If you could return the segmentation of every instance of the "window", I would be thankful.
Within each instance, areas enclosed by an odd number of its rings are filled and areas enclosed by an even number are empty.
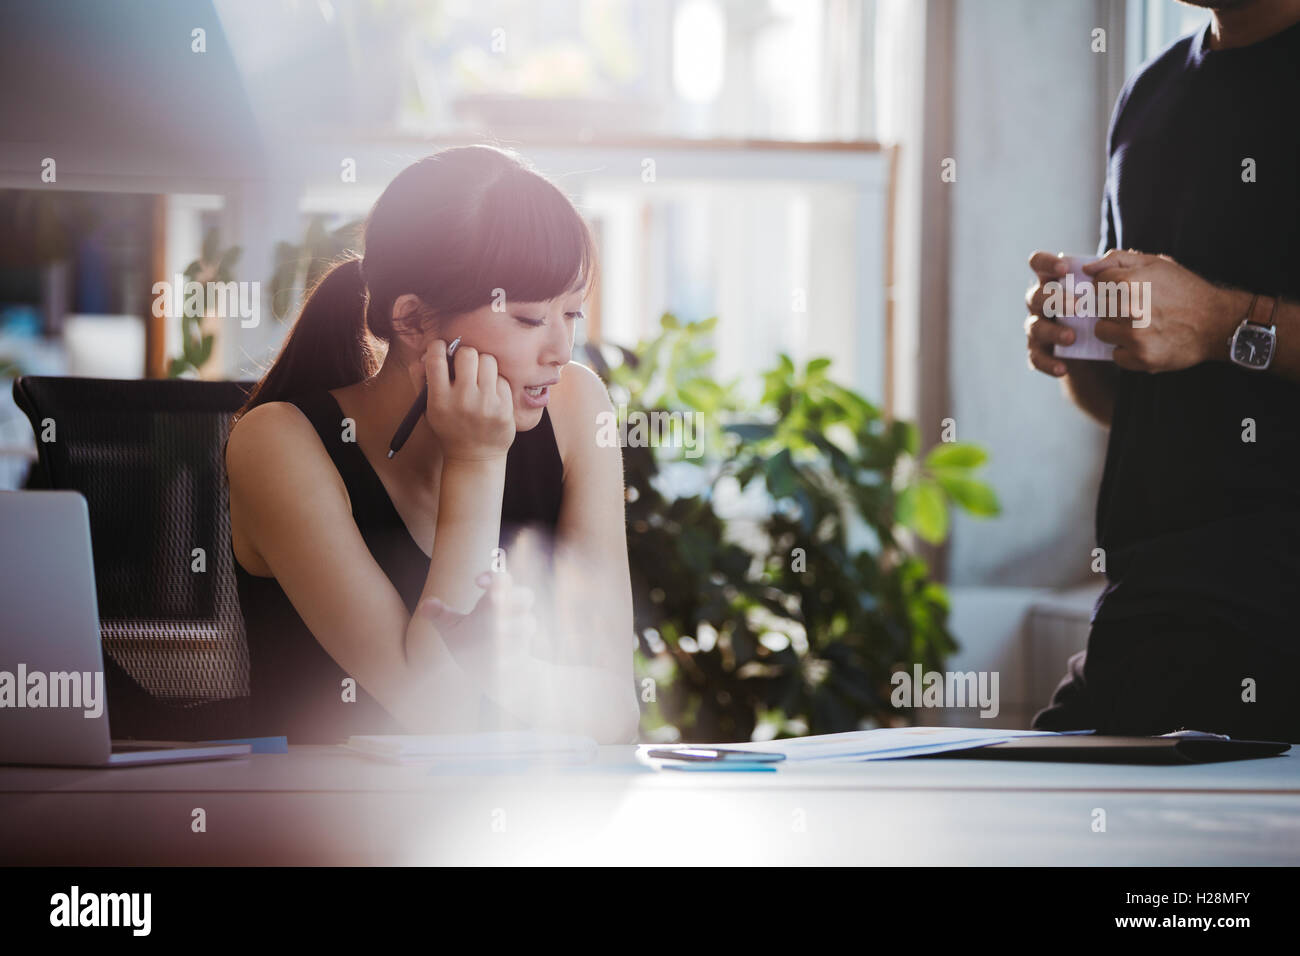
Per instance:
[[[269,129],[289,131],[329,126],[374,132],[437,135],[492,128],[530,129],[560,136],[630,134],[710,138],[727,137],[821,140],[871,137],[870,104],[875,0],[447,0],[438,4],[371,4],[341,0],[308,4],[276,0],[250,5],[233,0],[217,0],[216,6],[251,95]]]
[[[1180,37],[1203,27],[1211,18],[1210,11],[1171,0],[1131,0],[1128,9],[1128,41],[1126,47],[1126,72],[1130,75],[1143,63],[1151,59]]]
[[[752,379],[783,350],[798,360],[830,354],[834,376],[876,400],[884,399],[885,241],[889,154],[867,141],[875,131],[876,1],[858,0],[453,0],[434,6],[266,3],[252,16],[241,3],[216,3],[261,122],[279,136],[278,158],[300,187],[274,221],[287,222],[304,213],[325,214],[337,222],[363,215],[392,174],[439,145],[486,140],[514,146],[567,191],[594,226],[601,245],[602,285],[587,314],[603,340],[629,345],[652,333],[665,310],[687,321],[719,316],[717,377]],[[355,183],[340,183],[337,171],[342,155],[370,174]],[[248,371],[267,358],[250,333],[240,357]],[[298,37],[293,53],[267,45],[266,33]],[[652,181],[643,176],[647,159],[656,167]]]

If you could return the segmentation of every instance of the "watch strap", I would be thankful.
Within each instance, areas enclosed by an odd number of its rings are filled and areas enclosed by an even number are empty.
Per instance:
[[[1274,328],[1274,320],[1280,299],[1277,297],[1264,296],[1265,300],[1272,298],[1272,305],[1269,311],[1267,320],[1263,321],[1259,321],[1253,317],[1256,305],[1261,296],[1258,294],[1254,294],[1244,317],[1243,321],[1265,328]]]

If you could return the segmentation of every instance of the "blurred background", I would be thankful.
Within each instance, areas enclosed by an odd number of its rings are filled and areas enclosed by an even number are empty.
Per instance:
[[[0,30],[0,374],[255,379],[290,329],[303,288],[327,259],[358,246],[352,228],[399,169],[440,146],[483,141],[516,148],[569,193],[597,232],[603,273],[578,336],[635,353],[684,340],[679,328],[712,319],[690,375],[735,385],[735,407],[780,406],[767,371],[789,368],[785,396],[824,380],[871,403],[851,420],[861,434],[894,435],[883,480],[899,489],[888,514],[845,523],[869,531],[866,552],[901,527],[898,544],[947,595],[933,600],[955,642],[930,647],[951,668],[1001,672],[1001,716],[982,723],[972,711],[913,715],[933,722],[1023,726],[1046,701],[1070,651],[1083,646],[1088,611],[1101,583],[1091,569],[1093,507],[1106,437],[1025,364],[1022,323],[1033,249],[1088,253],[1096,248],[1108,117],[1126,76],[1176,37],[1206,23],[1206,13],[1165,0],[182,0],[63,0],[3,5]],[[694,719],[701,735],[837,728],[877,709],[879,680],[819,697],[826,675],[807,662],[781,673],[804,689],[796,707],[787,688],[735,700],[749,678],[705,630],[701,609],[656,618],[643,647],[648,675],[667,641],[681,671],[712,653],[722,663],[673,704],[677,734]],[[662,509],[705,488],[720,518],[771,526],[786,487],[809,514],[777,453],[751,464],[768,492],[752,499],[707,480],[670,492],[671,463],[650,464]],[[180,276],[258,283],[258,321],[155,307],[154,283]],[[0,391],[0,488],[21,488],[37,455],[33,432],[6,388]],[[613,374],[622,396],[723,409],[729,402]],[[819,640],[754,625],[755,659],[817,650]],[[953,435],[979,454],[925,458]],[[910,459],[929,477],[908,486],[893,467]],[[960,484],[975,466],[991,494]],[[830,391],[819,394],[841,414],[848,403]]]

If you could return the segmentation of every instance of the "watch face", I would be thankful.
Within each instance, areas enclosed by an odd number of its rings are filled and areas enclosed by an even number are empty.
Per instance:
[[[1274,345],[1274,335],[1271,330],[1247,325],[1239,327],[1234,338],[1231,356],[1232,360],[1238,364],[1253,368],[1265,368],[1269,363]]]

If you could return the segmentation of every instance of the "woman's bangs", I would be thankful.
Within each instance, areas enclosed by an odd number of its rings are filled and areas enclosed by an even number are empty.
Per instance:
[[[485,215],[489,228],[481,258],[481,276],[495,288],[503,288],[508,300],[523,302],[545,302],[579,290],[585,295],[591,284],[595,253],[589,229],[571,203],[552,185],[531,173],[517,181],[503,180],[491,191]]]

